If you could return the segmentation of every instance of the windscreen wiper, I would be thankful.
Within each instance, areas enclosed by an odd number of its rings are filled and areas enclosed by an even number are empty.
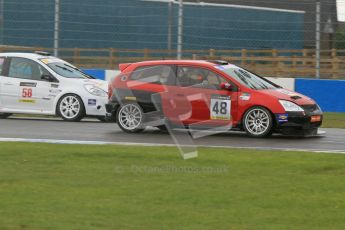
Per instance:
[[[73,71],[65,67],[58,65],[54,65],[57,67],[69,72],[73,72]]]
[[[64,65],[73,69],[79,72],[88,77],[92,79],[96,79],[96,78],[90,75],[85,73],[79,69],[75,67],[69,65],[65,63],[64,64]]]

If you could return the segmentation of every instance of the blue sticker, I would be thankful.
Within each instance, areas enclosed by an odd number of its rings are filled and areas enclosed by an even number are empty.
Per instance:
[[[283,122],[287,122],[288,120],[288,114],[277,114],[277,118],[278,122],[281,122],[279,123]]]
[[[96,99],[88,99],[88,105],[91,106],[96,106]]]
[[[225,70],[225,67],[221,65],[217,66],[214,67],[220,70]]]

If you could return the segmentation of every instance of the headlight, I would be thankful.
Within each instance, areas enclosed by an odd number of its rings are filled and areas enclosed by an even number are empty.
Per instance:
[[[322,111],[321,107],[317,104],[316,105],[317,107],[320,112],[322,112]]]
[[[302,112],[304,111],[301,107],[296,104],[292,102],[283,100],[279,100],[280,104],[282,105],[286,112]]]
[[[105,97],[107,96],[107,92],[106,92],[100,88],[93,85],[84,85],[85,89],[91,94],[96,96]]]

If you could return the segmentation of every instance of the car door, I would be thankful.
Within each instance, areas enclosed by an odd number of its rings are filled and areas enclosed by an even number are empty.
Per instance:
[[[183,66],[181,65],[177,67],[176,82],[176,88],[172,91],[171,96],[174,100],[180,113],[185,115],[179,117],[184,124],[191,124],[203,126],[219,126],[232,124],[233,119],[237,116],[237,104],[238,106],[237,97],[238,97],[236,87],[232,82],[233,88],[231,91],[220,88],[221,83],[230,83],[228,80],[217,74],[209,69],[191,66]]]
[[[50,74],[44,67],[33,60],[19,57],[11,57],[8,61],[8,68],[2,79],[2,106],[7,109],[17,112],[40,113],[51,113],[53,105],[53,100],[49,96],[52,83],[42,80],[42,76],[45,75]]]

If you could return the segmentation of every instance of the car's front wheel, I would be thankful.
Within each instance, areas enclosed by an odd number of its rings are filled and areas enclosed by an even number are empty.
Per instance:
[[[67,94],[60,99],[57,107],[58,113],[64,120],[69,121],[79,121],[84,118],[85,114],[85,109],[82,101],[79,96],[72,94]]]
[[[13,114],[7,113],[0,113],[0,119],[5,119],[12,115]]]
[[[143,127],[144,114],[142,109],[138,104],[134,103],[128,103],[123,105],[117,110],[117,114],[116,119],[119,126],[123,131],[130,133],[137,133],[143,131],[145,127]]]
[[[271,114],[266,108],[258,106],[251,108],[245,113],[243,120],[243,126],[248,135],[254,137],[265,137],[271,135],[273,130],[273,119]]]

